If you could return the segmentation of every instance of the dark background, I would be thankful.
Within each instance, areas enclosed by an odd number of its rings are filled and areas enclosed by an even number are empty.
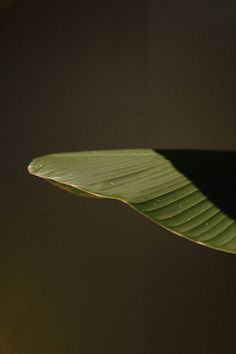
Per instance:
[[[114,148],[152,147],[162,149],[186,148],[235,150],[235,1],[41,1],[6,1],[0,1],[1,21],[1,167],[0,306],[0,354],[212,354],[230,354],[236,351],[236,275],[235,256],[205,248],[171,235],[118,202],[81,199],[61,191],[29,175],[26,168],[33,157],[53,152]]]

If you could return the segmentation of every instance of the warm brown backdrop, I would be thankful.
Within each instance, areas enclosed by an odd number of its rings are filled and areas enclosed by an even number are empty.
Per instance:
[[[128,147],[235,149],[235,1],[70,1],[18,1],[0,1],[2,49],[1,62],[1,153],[0,320],[0,354],[234,354],[236,349],[236,275],[235,256],[204,248],[171,235],[117,202],[84,200],[62,192],[27,174],[26,167],[33,157],[51,152]]]

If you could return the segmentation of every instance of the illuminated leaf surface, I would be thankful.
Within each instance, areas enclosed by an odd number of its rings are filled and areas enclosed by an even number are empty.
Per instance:
[[[29,167],[30,173],[47,180],[60,187],[80,196],[110,198],[121,200],[149,219],[167,229],[173,233],[200,244],[227,252],[236,253],[236,226],[235,221],[217,206],[185,175],[179,171],[165,155],[150,149],[136,149],[134,150],[117,150],[64,153],[47,155],[33,160]]]

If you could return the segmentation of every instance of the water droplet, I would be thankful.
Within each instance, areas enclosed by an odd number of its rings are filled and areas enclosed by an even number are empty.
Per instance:
[[[182,204],[180,204],[179,207],[182,208]]]
[[[209,225],[208,221],[207,223],[206,221],[206,225]]]
[[[187,221],[190,221],[190,218],[188,218]]]
[[[157,204],[155,203],[152,205],[157,206]]]
[[[110,182],[111,185],[114,185],[114,182]]]

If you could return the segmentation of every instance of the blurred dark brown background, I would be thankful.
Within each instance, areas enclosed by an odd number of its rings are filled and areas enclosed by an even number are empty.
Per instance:
[[[1,128],[0,299],[0,354],[11,354],[234,354],[236,349],[236,321],[235,256],[204,248],[171,235],[117,202],[80,199],[59,190],[27,174],[26,166],[33,157],[52,152],[128,147],[187,148],[235,150],[235,1],[49,1],[6,1],[0,1],[1,30]]]

